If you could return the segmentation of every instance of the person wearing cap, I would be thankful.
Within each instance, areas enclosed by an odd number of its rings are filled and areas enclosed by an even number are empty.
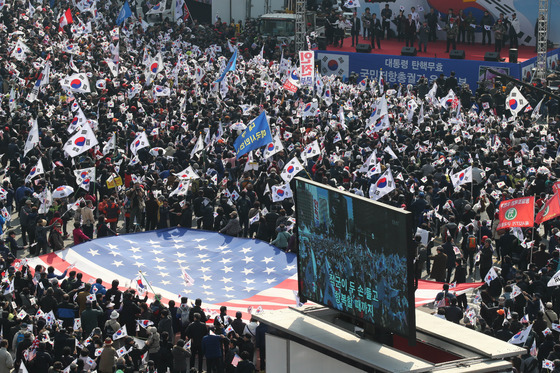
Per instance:
[[[230,214],[230,218],[225,226],[219,231],[220,233],[229,235],[235,237],[239,236],[238,235],[242,230],[238,216],[237,212],[233,210]]]
[[[110,315],[109,319],[105,322],[103,330],[104,330],[103,336],[112,338],[113,334],[118,331],[121,327],[121,325],[118,321],[119,317],[119,312],[113,310]],[[113,341],[113,345],[115,349],[119,349],[123,344],[123,338]]]
[[[52,230],[51,230],[49,235],[48,242],[54,252],[59,251],[64,249],[64,241],[63,237],[62,226],[60,222],[56,221],[53,226]]]
[[[548,302],[545,304],[544,319],[547,323],[547,327],[552,330],[552,323],[557,323],[558,321],[558,316],[556,312],[554,312],[552,302]]]
[[[179,339],[176,344],[171,351],[173,356],[173,365],[172,373],[186,373],[188,364],[187,363],[187,359],[190,358],[191,354],[190,350],[185,348],[185,342],[183,339]]]
[[[448,22],[445,27],[444,30],[446,31],[447,35],[446,53],[449,53],[450,49],[450,45],[454,51],[456,48],[456,39],[459,32],[459,29],[454,17],[449,17]]]
[[[494,32],[495,44],[495,52],[501,53],[502,45],[506,29],[502,19],[498,19],[497,21],[492,28]]]
[[[113,342],[110,337],[105,338],[103,349],[98,359],[98,364],[97,371],[100,373],[113,373],[116,361],[118,357],[116,350],[113,346]]]
[[[26,332],[28,332],[28,327],[27,323],[22,322],[20,325],[20,330],[14,335],[11,346],[12,346],[12,351],[15,353],[17,350],[19,343],[23,342],[25,335]]]

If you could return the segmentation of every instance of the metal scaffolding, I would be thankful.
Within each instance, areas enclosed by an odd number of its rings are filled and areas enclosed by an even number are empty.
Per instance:
[[[296,0],[296,10],[295,15],[296,13],[295,36],[295,46],[296,52],[302,51],[307,49],[306,46],[306,19],[305,15],[306,9],[306,0]]]
[[[535,72],[533,75],[533,79],[545,79],[547,74],[547,60],[548,38],[548,14],[549,0],[539,0],[539,5],[537,39],[537,59]]]

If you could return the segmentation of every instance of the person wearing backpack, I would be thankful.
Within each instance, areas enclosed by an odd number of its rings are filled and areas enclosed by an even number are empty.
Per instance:
[[[25,334],[28,331],[26,322],[20,325],[20,329],[14,336],[12,344],[12,351],[15,353],[19,344],[20,343],[24,340]]]
[[[462,243],[462,250],[467,261],[469,265],[469,275],[472,275],[475,269],[474,264],[474,256],[476,255],[478,248],[478,241],[474,231],[474,227],[472,225],[468,225],[467,231],[464,233]]]
[[[177,317],[180,321],[180,325],[181,339],[185,340],[186,334],[186,329],[189,323],[189,318],[190,308],[188,304],[188,297],[181,297],[181,303],[177,311]]]

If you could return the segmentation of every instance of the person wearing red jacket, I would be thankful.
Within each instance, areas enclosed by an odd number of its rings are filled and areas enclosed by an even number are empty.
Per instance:
[[[77,222],[75,223],[74,224],[73,237],[74,241],[74,245],[77,245],[84,242],[92,240],[91,239],[91,238],[84,234],[84,233],[81,228],[81,223]]]
[[[104,213],[106,217],[106,222],[110,224],[109,225],[111,230],[116,232],[117,228],[118,216],[119,218],[120,213],[120,209],[119,205],[116,201],[114,196],[111,196],[109,202],[102,212]]]

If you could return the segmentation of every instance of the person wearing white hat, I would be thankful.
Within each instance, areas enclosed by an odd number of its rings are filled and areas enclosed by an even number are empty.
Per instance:
[[[110,319],[105,322],[104,329],[104,337],[112,338],[114,333],[118,331],[121,327],[120,323],[118,322],[119,314],[116,310],[113,310],[110,315]],[[117,350],[121,347],[123,343],[123,338],[113,341],[113,345]]]

